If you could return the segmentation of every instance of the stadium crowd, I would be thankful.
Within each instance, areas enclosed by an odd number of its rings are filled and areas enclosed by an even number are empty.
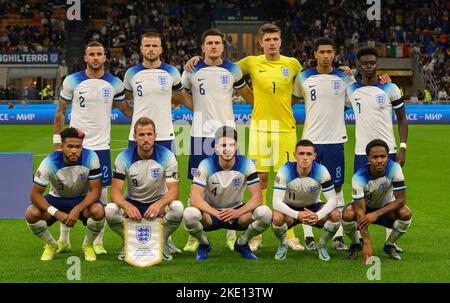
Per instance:
[[[444,0],[398,1],[384,1],[381,10],[382,22],[371,22],[366,18],[367,4],[363,1],[331,0],[327,1],[283,0],[267,14],[269,19],[285,24],[287,43],[284,50],[286,54],[298,58],[304,69],[315,65],[312,45],[315,37],[323,36],[335,39],[337,46],[336,65],[347,65],[355,69],[356,51],[361,45],[378,46],[381,57],[409,57],[413,54],[417,54],[422,62],[424,73],[431,72],[440,94],[431,96],[442,100],[448,99],[450,92],[450,67],[448,39],[448,14],[450,2]],[[97,40],[104,44],[107,50],[109,60],[107,66],[111,73],[122,78],[128,68],[140,62],[139,41],[140,35],[149,29],[162,33],[164,53],[162,59],[180,70],[191,56],[199,53],[198,43],[199,38],[193,33],[195,3],[175,0],[145,3],[135,0],[109,5],[107,0],[86,1],[86,12],[89,23],[85,42]],[[64,59],[65,28],[64,19],[55,17],[52,2],[0,1],[0,18],[7,20],[32,19],[30,24],[21,23],[5,25],[0,35],[0,45],[2,52],[34,52],[58,50]],[[247,9],[268,5],[263,1],[254,1],[251,5],[232,0],[210,0],[206,9],[221,8]],[[70,71],[83,66],[79,61]],[[430,80],[427,79],[426,87],[430,88]]]
[[[356,52],[357,48],[363,44],[370,46],[379,46],[380,55],[384,57],[409,57],[413,51],[418,54],[422,61],[425,71],[430,70],[434,76],[441,90],[449,92],[449,77],[450,73],[448,35],[448,12],[450,8],[450,2],[443,0],[399,1],[383,1],[381,8],[382,22],[370,22],[367,18],[367,4],[363,1],[347,1],[341,0],[319,1],[290,0],[284,2],[285,6],[283,9],[286,13],[283,17],[287,25],[287,29],[290,40],[289,48],[291,55],[297,57],[305,68],[315,65],[312,46],[314,37],[325,36],[334,39],[338,47],[336,65],[347,65],[353,68],[355,66]]]
[[[3,32],[0,36],[0,45],[2,52],[35,52],[58,51],[64,54],[65,30],[65,19],[57,18],[53,13],[54,9],[52,1],[45,2],[15,1],[2,1],[0,4],[0,17],[3,23],[8,20],[11,21],[4,27]],[[32,19],[30,23],[26,20]]]
[[[197,39],[192,30],[194,21],[192,12],[194,8],[192,4],[181,5],[178,1],[173,1],[163,2],[152,2],[147,5],[139,1],[127,1],[127,3],[116,3],[107,8],[106,23],[99,28],[92,26],[88,32],[87,37],[87,42],[92,41],[98,41],[105,45],[110,51],[116,49],[118,56],[110,56],[109,66],[110,72],[122,79],[126,70],[130,67],[140,62],[140,53],[139,49],[140,35],[149,29],[162,33],[162,40],[164,51],[162,60],[181,70],[185,62],[197,52]],[[104,1],[96,1],[87,5],[102,5]],[[96,9],[88,9],[88,11],[95,13]],[[101,16],[93,15],[89,17],[97,18]]]

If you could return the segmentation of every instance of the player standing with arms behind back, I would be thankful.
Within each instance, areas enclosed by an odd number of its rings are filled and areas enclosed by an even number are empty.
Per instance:
[[[72,103],[70,121],[70,126],[82,130],[85,134],[84,147],[95,151],[99,157],[102,176],[102,190],[101,201],[106,207],[107,201],[107,188],[111,183],[110,135],[112,106],[118,107],[126,116],[131,117],[132,111],[125,99],[125,91],[122,81],[104,70],[104,64],[106,60],[105,50],[102,44],[94,41],[89,43],[85,49],[84,59],[87,65],[85,70],[67,76],[63,82],[54,120],[54,133],[53,142],[56,149],[60,148],[61,139],[60,133],[64,125],[65,114],[70,103]],[[61,223],[61,231],[58,243],[58,252],[70,251],[69,229]],[[103,246],[103,229],[94,242],[94,248],[97,254],[107,254]]]
[[[133,115],[129,135],[129,142],[134,145],[134,125],[139,118],[146,117],[153,120],[158,131],[158,137],[156,143],[161,144],[170,149],[175,155],[174,142],[175,137],[173,129],[172,116],[171,110],[172,106],[171,100],[173,95],[174,100],[185,105],[188,109],[192,110],[192,98],[183,88],[179,71],[173,66],[162,62],[160,58],[163,51],[160,34],[154,32],[150,32],[142,35],[140,50],[143,57],[143,62],[128,69],[124,77],[124,85],[126,90],[127,100],[134,100]]]
[[[398,86],[393,83],[388,83],[382,84],[378,81],[377,72],[378,64],[377,66],[378,53],[377,49],[372,47],[366,47],[358,50],[357,55],[359,69],[362,75],[362,81],[351,85],[347,89],[347,95],[352,105],[355,116],[355,126],[356,130],[355,141],[354,173],[368,163],[368,157],[365,150],[366,145],[372,140],[377,139],[381,139],[387,143],[389,147],[389,158],[403,166],[405,162],[406,154],[406,145],[408,134],[408,124],[404,104],[404,99]],[[397,150],[393,127],[392,113],[393,109],[397,118],[400,143],[400,149]],[[394,242],[394,246],[399,253],[403,250]],[[387,233],[386,238],[388,238],[391,230],[387,228]]]

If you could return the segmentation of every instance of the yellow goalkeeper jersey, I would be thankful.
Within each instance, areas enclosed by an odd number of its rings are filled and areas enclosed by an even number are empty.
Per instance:
[[[303,69],[298,60],[292,57],[281,56],[279,60],[273,61],[267,60],[263,54],[258,56],[249,56],[244,58],[237,63],[242,70],[244,74],[249,74],[253,85],[254,101],[253,109],[251,117],[251,124],[254,129],[262,131],[277,131],[282,132],[295,131],[296,123],[293,115],[292,104],[293,78]],[[276,129],[270,125],[276,125],[277,121],[280,128]],[[271,124],[273,120],[276,124]]]

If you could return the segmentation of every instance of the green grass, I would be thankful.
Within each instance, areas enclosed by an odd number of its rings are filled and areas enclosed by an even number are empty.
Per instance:
[[[331,261],[326,263],[319,260],[313,252],[289,252],[288,259],[281,262],[274,260],[277,244],[271,229],[264,233],[263,247],[257,252],[259,260],[247,261],[237,254],[228,250],[225,243],[225,230],[208,233],[213,248],[207,262],[196,262],[194,253],[175,254],[173,261],[144,269],[134,268],[116,259],[122,241],[108,227],[105,236],[105,245],[109,253],[105,256],[98,256],[98,261],[91,263],[81,260],[81,282],[369,282],[365,274],[369,268],[360,261],[347,261],[344,254],[329,247]],[[450,125],[410,125],[406,166],[404,170],[407,187],[407,202],[413,213],[412,227],[399,242],[405,251],[400,262],[389,260],[382,250],[385,235],[384,228],[373,226],[370,230],[374,244],[374,255],[381,258],[381,282],[450,282],[448,273],[450,245],[445,227],[449,211],[448,180],[448,170],[450,159],[447,153],[450,145],[445,139],[450,131]],[[56,256],[52,262],[40,262],[39,258],[42,252],[43,243],[32,235],[23,219],[2,219],[0,223],[0,282],[67,282],[66,272],[69,267],[66,263],[69,256],[78,256],[82,259],[81,244],[85,230],[79,222],[71,232],[73,252]],[[0,152],[35,152],[35,168],[51,149],[52,125],[17,126],[4,124],[0,128]],[[346,182],[344,186],[345,197],[348,202],[351,190],[350,183],[353,165],[354,126],[348,125],[349,141],[346,145]],[[126,144],[129,125],[113,125],[112,138],[113,159]],[[180,199],[186,204],[190,184],[185,177],[187,169],[187,155],[178,156],[180,175]],[[172,237],[180,249],[185,243],[187,235],[181,226]],[[57,238],[60,226],[56,224],[50,230]],[[302,237],[301,227],[296,227],[296,234]],[[316,238],[320,237],[321,231],[314,229]],[[272,197],[270,188],[267,197]],[[297,130],[301,134],[301,125]]]

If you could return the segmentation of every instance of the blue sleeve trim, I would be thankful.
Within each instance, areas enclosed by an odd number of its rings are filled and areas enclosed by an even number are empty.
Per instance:
[[[327,188],[323,189],[322,188],[322,192],[326,192],[330,191],[334,189],[334,185],[331,186]]]
[[[395,110],[397,110],[403,107],[404,107],[404,103],[399,104],[401,105],[393,106],[394,111]]]
[[[353,196],[351,197],[355,200],[360,200],[365,198],[365,196]]]
[[[180,82],[176,85],[172,86],[172,90],[175,91],[182,91],[184,88],[181,82]]]
[[[43,187],[47,187],[49,185],[47,184],[41,183],[37,181],[33,180],[33,184],[34,183],[38,185]]]
[[[401,191],[406,189],[406,186],[402,186],[404,187],[393,188],[393,190],[394,192]]]
[[[286,187],[284,187],[274,186],[274,189],[282,190],[286,190]]]
[[[245,79],[243,78],[240,79],[240,80],[234,83],[233,87],[236,89],[240,89],[244,87],[245,87],[246,83]]]
[[[247,185],[250,185],[255,184],[260,182],[260,179],[258,178],[251,181],[249,181],[248,180]]]
[[[193,181],[193,184],[200,185],[198,186],[206,187],[206,184],[201,183],[197,181]]]

